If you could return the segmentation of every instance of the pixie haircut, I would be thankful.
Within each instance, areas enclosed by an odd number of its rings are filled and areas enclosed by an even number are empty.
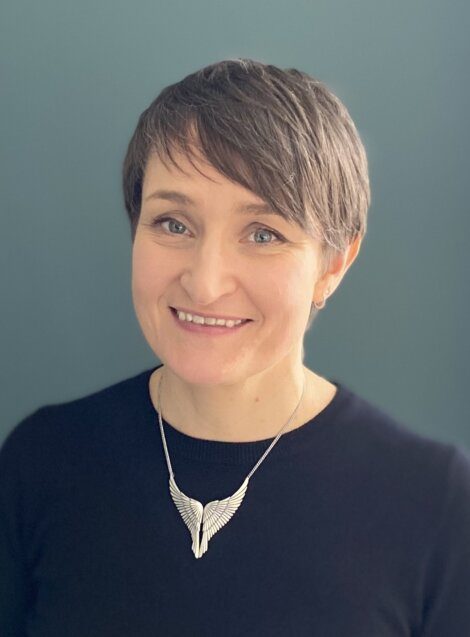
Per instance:
[[[221,174],[256,194],[285,219],[296,224],[321,243],[321,271],[326,270],[333,254],[344,252],[354,239],[365,234],[370,196],[367,157],[357,130],[345,106],[322,82],[294,68],[284,69],[249,59],[240,58],[220,61],[205,67],[164,88],[140,117],[127,149],[122,172],[124,201],[134,239],[141,209],[142,187],[146,164],[151,153],[156,153],[164,164],[168,161],[178,168],[173,152],[182,152],[196,169],[193,160],[199,154]]]

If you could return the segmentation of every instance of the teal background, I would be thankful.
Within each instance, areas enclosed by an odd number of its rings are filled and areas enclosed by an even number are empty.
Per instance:
[[[130,292],[131,241],[120,189],[121,161],[139,115],[164,86],[205,65],[228,57],[249,57],[284,67],[294,66],[324,80],[345,103],[357,125],[368,151],[373,202],[369,214],[369,229],[358,258],[306,337],[306,364],[324,377],[340,380],[417,432],[470,447],[468,384],[469,250],[470,220],[467,196],[470,100],[468,78],[470,6],[467,2],[344,0],[300,1],[240,0],[236,2],[124,1],[2,0],[0,22],[1,229],[0,234],[2,438],[23,417],[43,404],[70,400],[95,391],[159,363],[143,338],[134,314]]]

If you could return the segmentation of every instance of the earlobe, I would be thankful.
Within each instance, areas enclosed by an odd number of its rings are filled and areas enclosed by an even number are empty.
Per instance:
[[[317,310],[320,309],[324,308],[326,303],[326,300],[330,294],[330,289],[328,288],[325,293],[325,295],[322,300],[318,303],[317,303],[314,299],[312,304]]]

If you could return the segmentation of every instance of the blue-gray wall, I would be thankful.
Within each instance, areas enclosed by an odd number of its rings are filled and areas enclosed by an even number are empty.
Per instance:
[[[226,57],[251,57],[283,67],[295,66],[324,80],[347,105],[363,137],[369,156],[373,202],[369,215],[369,230],[358,258],[306,338],[306,363],[321,375],[340,380],[417,431],[470,447],[468,349],[470,221],[467,197],[469,130],[468,36],[470,11],[468,2],[344,0],[278,2],[274,0],[201,1],[48,0],[3,0],[0,16],[1,229],[0,233],[2,438],[24,416],[40,405],[77,398],[158,363],[139,331],[130,296],[130,236],[120,192],[120,163],[139,114],[164,86],[205,65]]]

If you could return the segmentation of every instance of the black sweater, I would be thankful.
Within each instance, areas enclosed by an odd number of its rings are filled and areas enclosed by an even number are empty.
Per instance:
[[[147,387],[153,368],[93,394],[66,403],[44,406],[25,418],[6,439],[0,454],[0,635],[39,637],[393,637],[470,637],[470,457],[462,448],[418,435],[340,383],[333,401],[311,421],[283,435],[251,478],[243,503],[230,521],[211,538],[207,551],[199,560],[192,555],[190,534],[170,496],[168,472],[157,418]],[[164,421],[167,444],[178,488],[203,503],[227,497],[235,492],[273,439],[238,443],[203,440],[187,436]]]

